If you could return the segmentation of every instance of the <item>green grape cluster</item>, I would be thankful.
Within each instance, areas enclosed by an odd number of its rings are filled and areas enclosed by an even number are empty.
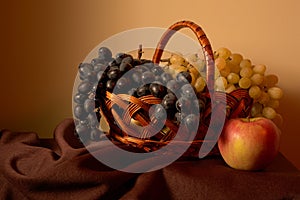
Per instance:
[[[250,59],[244,58],[240,53],[233,53],[227,48],[221,47],[214,52],[216,69],[215,72],[215,90],[229,93],[239,88],[247,89],[250,97],[255,101],[251,109],[251,117],[264,117],[273,120],[280,127],[283,121],[282,115],[278,113],[279,102],[283,95],[283,90],[278,85],[278,76],[274,74],[266,74],[267,67],[263,64],[253,64]],[[191,83],[197,93],[201,93],[205,89],[206,83],[206,76],[205,61],[197,54],[182,55],[178,53],[176,54],[172,54],[167,65],[164,67],[174,76],[181,72],[189,72],[192,78]]]
[[[278,76],[273,74],[266,74],[266,66],[262,64],[253,64],[250,59],[244,58],[241,54],[237,53],[233,53],[227,48],[222,47],[218,49],[214,52],[216,69],[218,69],[219,76],[216,80],[216,89],[220,91],[218,80],[221,79],[224,84],[223,86],[226,92],[229,93],[239,88],[247,89],[251,98],[253,98],[254,102],[251,111],[251,117],[264,117],[273,120],[279,127],[282,122],[282,116],[277,111],[279,106],[279,102],[283,95],[283,91],[278,85]]]

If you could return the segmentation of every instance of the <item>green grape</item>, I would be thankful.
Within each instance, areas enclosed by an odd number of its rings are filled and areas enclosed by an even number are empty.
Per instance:
[[[195,68],[193,67],[191,68],[189,68],[188,71],[189,71],[192,78],[192,80],[191,84],[194,85],[197,79],[200,75],[199,71]]]
[[[203,91],[206,85],[206,82],[204,78],[202,77],[198,77],[196,81],[195,82],[194,86],[197,92],[198,93]]]
[[[240,66],[241,68],[246,67],[251,67],[252,65],[250,60],[248,59],[244,59],[240,62]]]
[[[226,90],[225,91],[226,93],[230,93],[235,90],[236,90],[236,88],[234,84],[228,84]]]
[[[232,53],[229,58],[229,63],[233,64],[234,65],[240,65],[241,61],[243,60],[243,56],[240,54],[236,53]]]
[[[260,88],[261,87],[259,87],[255,85],[253,86],[251,86],[249,90],[249,96],[254,99],[257,99],[261,96],[262,92]]]
[[[267,74],[264,78],[264,83],[263,81],[264,86],[268,88],[273,87],[278,83],[278,77],[276,75],[272,74],[268,75]]]
[[[270,88],[269,88],[267,92],[268,92],[269,96],[273,99],[277,99],[277,100],[282,98],[283,94],[283,92],[281,88],[277,87],[272,87]]]
[[[229,67],[226,65],[226,67],[224,69],[220,70],[220,72],[221,76],[226,77],[231,73],[229,72],[231,72]]]
[[[175,63],[170,65],[169,64],[169,69],[174,70],[175,70],[180,67],[183,66],[177,63]]]
[[[251,78],[250,78],[252,82],[253,85],[261,85],[264,81],[264,76],[261,74],[256,73],[254,74],[253,74]]]
[[[218,57],[220,57],[225,59],[225,60],[230,57],[231,53],[232,52],[228,49],[224,47],[220,48],[216,51],[217,58]]]
[[[270,119],[274,119],[275,118],[277,114],[275,110],[273,108],[269,107],[264,107],[262,111],[262,115],[267,118]]]
[[[279,104],[279,100],[272,99],[271,98],[267,104],[268,107],[273,107],[271,108],[277,109],[278,108],[280,103]]]
[[[243,77],[250,78],[252,76],[253,72],[252,68],[250,67],[243,67],[240,71],[240,76]]]
[[[217,70],[221,70],[225,68],[226,66],[226,62],[224,58],[220,57],[218,57],[215,61],[215,66],[219,69]]]
[[[235,84],[237,84],[239,82],[240,78],[238,74],[231,72],[227,77],[227,79],[228,83]]]
[[[263,109],[263,105],[257,102],[255,103],[254,103],[251,109],[251,115],[252,117],[256,117],[260,115],[261,115]]]
[[[222,91],[226,88],[228,83],[227,84],[227,79],[226,78],[221,76],[222,77],[217,78],[215,82],[216,89],[218,89]]]
[[[186,65],[186,62],[184,58],[180,55],[176,54],[172,54],[170,58],[170,62],[171,64]]]
[[[239,86],[244,89],[248,89],[251,85],[251,80],[250,79],[246,77],[242,77],[239,81]]]
[[[257,64],[259,65],[254,65],[253,69],[254,73],[256,73],[264,75],[264,74],[266,70],[266,66],[261,64]]]
[[[242,68],[238,65],[235,65],[231,63],[228,62],[227,65],[230,69],[231,72],[239,74],[239,73],[241,69]]]
[[[181,66],[179,67],[174,70],[175,74],[176,75],[180,73],[181,72],[186,72],[187,70],[187,68],[183,66]]]
[[[263,91],[261,94],[261,95],[258,100],[258,102],[264,105],[266,105],[269,101],[270,99],[269,94]]]

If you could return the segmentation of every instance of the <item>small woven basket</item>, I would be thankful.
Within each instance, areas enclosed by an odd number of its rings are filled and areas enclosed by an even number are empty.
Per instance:
[[[211,114],[212,110],[219,112],[225,112],[226,120],[238,117],[248,117],[252,104],[252,98],[249,97],[247,90],[242,89],[238,89],[229,94],[214,91],[214,78],[215,74],[214,55],[212,48],[209,41],[201,27],[194,23],[189,21],[181,21],[172,25],[163,35],[158,44],[152,59],[153,63],[159,64],[166,45],[173,34],[183,28],[188,28],[194,32],[202,48],[206,64],[207,85],[202,95],[206,103],[205,110],[201,110],[202,115],[199,126],[196,130],[192,131],[184,129],[191,139],[187,140],[177,141],[178,148],[182,144],[190,143],[190,145],[184,156],[197,157],[201,146],[206,143],[213,143],[214,148],[205,154],[212,155],[218,154],[217,141],[219,133],[215,133],[212,137],[205,137],[211,122]],[[119,141],[120,143],[130,145],[138,152],[149,152],[154,151],[168,144],[174,138],[178,131],[179,125],[168,119],[166,120],[164,128],[157,132],[156,137],[147,137],[147,132],[142,132],[140,136],[136,137],[136,131],[129,125],[133,120],[144,126],[151,125],[151,120],[155,125],[155,119],[151,119],[148,114],[151,105],[160,104],[162,100],[151,95],[143,96],[138,98],[127,94],[116,94],[106,91],[105,96],[99,106],[102,116],[104,116],[110,128],[108,135],[110,139]],[[113,109],[114,105],[123,110],[124,115],[121,115]],[[216,107],[223,104],[223,109],[220,110]],[[212,102],[217,102],[215,104],[216,110],[212,107]],[[218,98],[222,96],[226,98]]]

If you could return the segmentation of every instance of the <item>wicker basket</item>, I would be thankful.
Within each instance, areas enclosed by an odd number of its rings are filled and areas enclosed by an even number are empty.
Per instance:
[[[206,100],[205,110],[201,111],[202,115],[198,129],[191,131],[186,130],[189,139],[180,140],[176,141],[176,145],[178,145],[179,151],[182,144],[188,143],[190,145],[184,156],[197,157],[200,149],[203,144],[210,143],[214,145],[212,151],[205,153],[214,154],[219,154],[216,143],[221,130],[216,131],[209,137],[205,137],[209,128],[211,123],[223,125],[224,121],[220,122],[211,122],[211,112],[225,112],[226,119],[238,117],[248,117],[252,104],[252,100],[248,95],[247,90],[239,89],[229,94],[214,91],[214,76],[215,70],[213,50],[208,39],[199,25],[189,21],[181,21],[172,25],[164,34],[158,44],[152,60],[155,63],[159,64],[165,47],[167,43],[173,34],[183,28],[188,28],[194,32],[203,50],[206,63],[207,85],[205,91],[201,94]],[[126,94],[116,94],[106,91],[105,97],[101,99],[99,107],[101,112],[101,115],[105,117],[109,125],[110,130],[107,136],[111,139],[131,146],[138,152],[152,152],[168,144],[175,136],[180,125],[174,123],[170,120],[166,120],[165,127],[158,132],[154,137],[147,137],[147,133],[143,132],[139,137],[135,136],[136,131],[129,126],[132,118],[143,126],[149,125],[152,120],[147,114],[151,105],[161,103],[161,99],[150,95],[144,96],[139,98]],[[122,117],[112,108],[117,104],[119,108],[124,110]]]

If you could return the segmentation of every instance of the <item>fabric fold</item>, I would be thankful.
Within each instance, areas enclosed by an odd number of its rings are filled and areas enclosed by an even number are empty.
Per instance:
[[[74,123],[72,119],[64,119],[54,130],[53,139],[40,139],[36,133],[30,132],[14,132],[7,130],[3,130],[0,135],[0,199],[11,200],[25,199],[36,200],[66,200],[71,199],[82,200],[105,199],[219,199],[295,199],[300,198],[300,172],[280,154],[266,170],[258,172],[238,171],[227,166],[220,156],[214,157],[210,156],[202,159],[185,160],[181,159],[161,169],[145,173],[127,173],[113,169],[99,162],[80,142],[74,134]],[[157,162],[156,156],[148,160],[143,160],[128,167],[136,167],[152,162]],[[112,150],[108,148],[99,149],[94,148],[97,153],[108,153]],[[123,149],[130,148],[126,145]]]

